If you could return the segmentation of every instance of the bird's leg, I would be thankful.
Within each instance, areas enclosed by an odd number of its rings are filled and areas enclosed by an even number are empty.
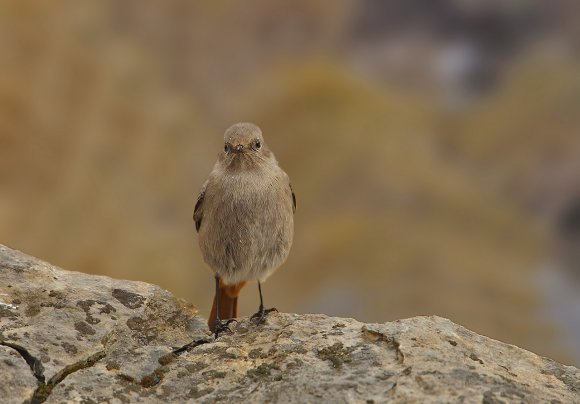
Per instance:
[[[275,311],[279,311],[275,308],[265,309],[263,304],[263,300],[260,281],[258,281],[258,285],[260,300],[260,304],[258,312],[255,313],[251,318],[251,320],[255,322],[256,324],[260,324],[264,322],[265,318],[270,312]]]
[[[219,334],[225,331],[232,332],[228,325],[237,320],[231,319],[223,321],[219,319],[219,291],[220,279],[217,274],[215,277],[215,318],[214,322],[215,332],[214,330],[216,340],[219,336]]]

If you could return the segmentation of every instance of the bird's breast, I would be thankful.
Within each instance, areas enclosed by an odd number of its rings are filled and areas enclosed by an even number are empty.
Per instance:
[[[265,175],[234,175],[232,176],[223,176],[206,191],[204,219],[199,233],[201,249],[207,262],[220,274],[238,272],[258,274],[276,267],[285,260],[292,241],[293,231],[291,194],[285,176]]]

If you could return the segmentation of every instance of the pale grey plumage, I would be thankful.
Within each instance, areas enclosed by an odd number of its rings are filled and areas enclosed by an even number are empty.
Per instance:
[[[263,281],[285,261],[291,247],[293,235],[293,215],[295,207],[295,198],[290,185],[288,176],[279,166],[273,154],[265,145],[261,131],[257,126],[247,123],[239,123],[228,128],[224,134],[225,150],[219,154],[218,159],[208,179],[203,186],[195,207],[194,218],[199,235],[199,244],[204,260],[225,284],[236,284],[241,282],[254,280]]]

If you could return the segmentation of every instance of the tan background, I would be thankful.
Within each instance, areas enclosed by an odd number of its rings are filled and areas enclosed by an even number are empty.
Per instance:
[[[579,12],[565,1],[503,2],[405,2],[355,1],[233,2],[144,1],[55,2],[19,0],[0,3],[0,241],[68,269],[156,283],[196,304],[204,316],[208,313],[213,293],[213,278],[201,259],[191,216],[197,193],[220,151],[223,129],[237,121],[253,121],[262,127],[267,142],[291,178],[298,200],[295,241],[289,260],[264,286],[266,303],[288,312],[317,312],[379,322],[422,314],[435,314],[449,318],[476,331],[569,363],[580,363],[574,348],[580,344],[558,307],[580,307],[558,289],[551,253],[550,207],[570,193],[580,150]],[[255,284],[243,291],[241,314],[254,313],[258,302]],[[562,186],[549,188],[561,176]]]

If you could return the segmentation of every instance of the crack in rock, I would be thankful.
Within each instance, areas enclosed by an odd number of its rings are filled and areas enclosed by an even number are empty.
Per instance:
[[[93,366],[97,362],[106,356],[105,350],[100,351],[82,360],[66,366],[49,379],[48,382],[45,381],[44,368],[41,361],[32,355],[27,349],[20,345],[10,342],[4,341],[0,341],[0,345],[6,346],[17,351],[29,366],[34,376],[37,380],[37,386],[31,398],[25,402],[32,404],[43,403],[49,396],[56,385],[57,385],[69,375],[79,370]]]
[[[10,342],[4,341],[0,341],[0,345],[6,346],[16,350],[29,366],[33,374],[40,384],[45,382],[44,367],[41,361],[33,356],[27,349],[20,345]]]
[[[44,380],[44,375],[42,381],[39,380],[39,384],[28,403],[33,404],[44,403],[50,395],[53,389],[69,375],[78,371],[84,369],[94,366],[95,364],[106,356],[106,352],[103,350],[98,352],[97,352],[82,360],[66,366],[58,372],[45,383]]]
[[[204,339],[199,339],[201,340],[196,340],[189,343],[181,347],[177,348],[175,348],[171,353],[177,356],[186,351],[189,351],[201,345],[213,342],[212,340]]]
[[[211,340],[203,339],[196,340],[177,348],[174,348],[172,352],[162,356],[158,360],[159,366],[150,373],[142,377],[140,381],[137,381],[131,377],[122,377],[127,381],[141,385],[142,387],[149,388],[157,385],[163,380],[164,376],[168,369],[167,366],[170,364],[179,356],[184,352],[189,351],[201,345],[212,342]]]

